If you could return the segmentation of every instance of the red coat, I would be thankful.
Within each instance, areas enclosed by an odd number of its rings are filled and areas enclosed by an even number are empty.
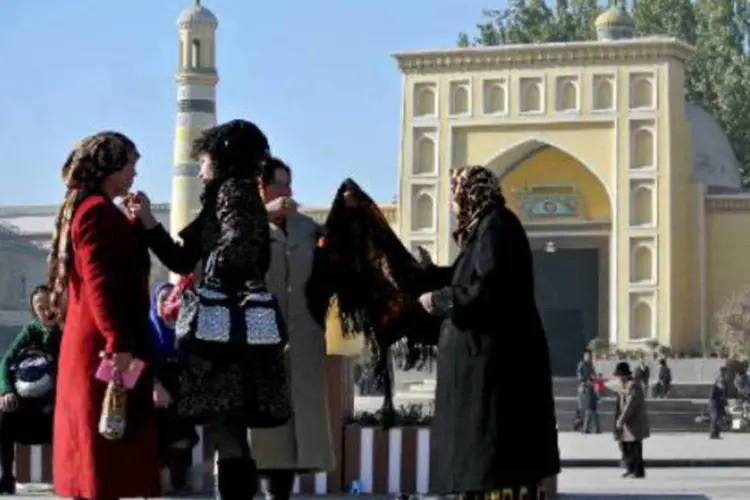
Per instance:
[[[77,209],[71,224],[72,260],[69,276],[68,306],[61,344],[54,427],[53,458],[54,490],[57,496],[87,498],[160,497],[160,467],[158,458],[155,410],[152,399],[153,377],[146,371],[128,397],[127,431],[123,440],[111,441],[99,436],[97,429],[106,384],[93,379],[101,351],[130,352],[147,361],[151,357],[148,330],[149,298],[148,280],[150,267],[148,250],[139,235],[139,229],[109,199],[95,193],[84,200]]]

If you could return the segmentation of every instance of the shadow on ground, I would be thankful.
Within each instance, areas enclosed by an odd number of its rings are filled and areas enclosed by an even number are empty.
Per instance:
[[[557,500],[657,500],[710,500],[710,497],[702,494],[674,494],[654,493],[650,494],[646,493],[618,494],[586,493],[588,494],[560,494]]]

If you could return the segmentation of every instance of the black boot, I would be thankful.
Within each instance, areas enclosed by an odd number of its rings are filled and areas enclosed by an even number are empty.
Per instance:
[[[228,459],[218,460],[218,482],[217,487],[220,500],[247,500],[251,499],[256,495],[258,488],[258,482],[257,469],[254,460],[247,458],[234,458]]]
[[[3,474],[0,478],[0,494],[13,495],[16,493],[16,481],[12,474],[7,475]]]
[[[294,485],[295,475],[295,471],[291,470],[271,470],[267,472],[268,482],[268,491],[266,497],[269,500],[290,500]]]

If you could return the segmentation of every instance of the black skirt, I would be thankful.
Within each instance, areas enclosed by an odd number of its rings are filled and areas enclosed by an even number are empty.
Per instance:
[[[4,439],[11,439],[19,444],[30,445],[52,444],[54,409],[51,404],[40,404],[35,401],[30,401],[21,399],[18,407],[15,411],[0,413],[0,433]]]

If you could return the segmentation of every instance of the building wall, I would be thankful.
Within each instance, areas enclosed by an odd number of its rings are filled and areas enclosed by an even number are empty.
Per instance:
[[[707,263],[708,279],[707,288],[709,332],[715,331],[715,316],[731,297],[743,288],[750,285],[750,199],[739,199],[709,199],[707,223]]]
[[[691,182],[691,151],[679,146],[690,142],[684,108],[682,61],[691,51],[671,40],[636,40],[619,43],[593,42],[415,53],[397,56],[403,72],[402,129],[399,231],[405,241],[433,241],[440,262],[449,262],[456,251],[451,241],[449,170],[466,164],[482,164],[509,178],[502,181],[507,192],[547,183],[574,184],[584,190],[596,184],[604,188],[585,198],[585,213],[578,214],[580,221],[611,220],[610,342],[636,347],[653,338],[664,344],[680,346],[694,337],[696,328],[695,251],[680,248],[689,244],[695,248],[696,232],[686,224],[695,215],[697,193]],[[583,165],[590,175],[566,167],[573,164]],[[675,214],[677,208],[689,210],[691,215]],[[548,221],[552,232],[557,221]],[[674,280],[674,269],[682,273]]]

